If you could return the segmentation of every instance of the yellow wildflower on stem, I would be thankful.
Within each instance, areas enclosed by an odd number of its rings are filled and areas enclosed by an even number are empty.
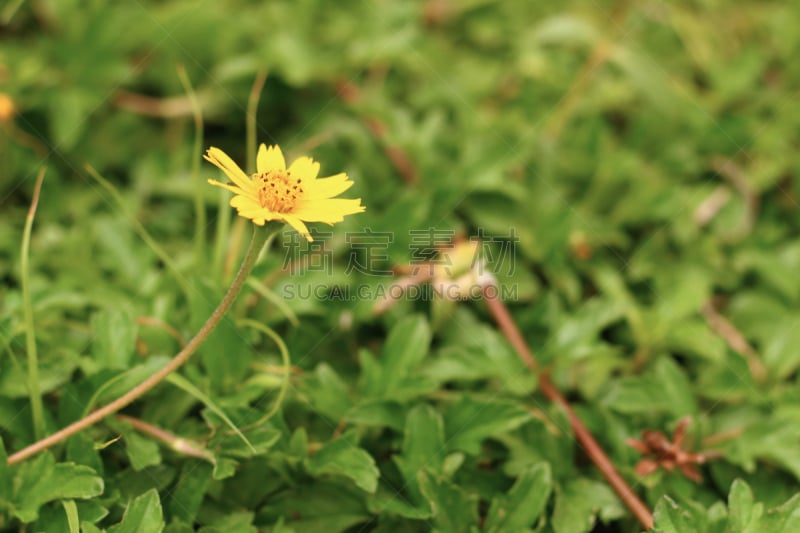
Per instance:
[[[208,180],[210,184],[227,189],[235,194],[230,203],[242,217],[250,219],[257,225],[263,225],[268,221],[275,220],[287,223],[307,239],[313,241],[305,222],[322,222],[332,225],[343,220],[344,216],[365,211],[360,199],[342,199],[334,197],[350,188],[353,183],[344,172],[330,177],[318,178],[320,164],[308,157],[300,157],[287,168],[283,154],[280,147],[261,144],[257,156],[257,172],[248,177],[242,169],[223,151],[214,147],[208,149],[205,158],[223,171],[233,184],[226,184],[212,179]]]

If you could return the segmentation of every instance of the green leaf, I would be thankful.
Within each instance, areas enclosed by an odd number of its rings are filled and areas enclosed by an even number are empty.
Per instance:
[[[143,470],[144,468],[160,464],[162,460],[158,444],[151,439],[142,436],[132,431],[128,431],[124,437],[124,441],[126,446],[126,453],[131,463],[132,468],[137,471]]]
[[[477,511],[476,500],[468,495],[459,487],[441,477],[423,471],[418,474],[418,480],[421,491],[431,506],[433,517],[434,531],[446,532],[469,531],[477,525]]]
[[[776,508],[769,510],[758,525],[760,531],[775,533],[792,533],[800,531],[800,494],[797,494],[788,501]]]
[[[479,401],[466,394],[457,402],[449,406],[444,416],[447,446],[449,451],[462,451],[475,455],[479,453],[481,444],[486,438],[498,436],[519,427],[531,418],[531,413],[521,403],[505,400],[494,399]]]
[[[784,413],[773,414],[765,416],[748,425],[744,433],[736,439],[724,444],[726,459],[741,466],[748,471],[752,471],[755,467],[757,459],[763,459],[777,463],[792,473],[796,479],[800,479],[800,458],[795,451],[796,444],[800,438],[800,415],[791,415]]]
[[[613,491],[605,483],[584,478],[567,481],[556,493],[556,505],[551,519],[554,531],[558,533],[575,533],[592,531],[598,516],[605,522],[625,516],[627,512]]]
[[[684,369],[678,366],[671,357],[660,357],[656,362],[653,369],[653,377],[658,386],[654,393],[663,395],[664,400],[668,403],[670,412],[676,417],[698,414],[698,406]]]
[[[420,495],[420,500],[421,504],[417,505],[412,504],[404,495],[398,494],[397,490],[391,487],[380,486],[375,494],[370,496],[368,503],[370,512],[377,514],[386,514],[386,513],[416,520],[429,519],[432,515],[432,511],[427,500]],[[418,481],[414,480],[414,486],[418,487]]]
[[[366,400],[351,408],[347,413],[345,418],[348,422],[367,426],[384,427],[388,427],[399,431],[403,429],[404,425],[405,409],[403,404],[394,401],[384,400]]]
[[[357,447],[357,437],[355,432],[351,431],[331,441],[315,454],[304,462],[310,475],[319,476],[329,474],[343,476],[352,480],[358,487],[367,492],[374,493],[376,489],[380,473],[372,456],[364,450]]]
[[[423,372],[433,380],[439,383],[457,380],[472,380],[493,379],[505,389],[516,395],[528,395],[536,388],[537,377],[528,370],[502,336],[495,331],[484,326],[479,326],[469,338],[469,345],[459,345],[449,344],[437,353],[435,358],[425,365]],[[468,327],[473,330],[471,323]]]
[[[742,532],[751,531],[750,524],[757,519],[760,512],[754,512],[754,499],[753,494],[749,486],[745,482],[740,479],[736,479],[732,484],[728,499],[729,518],[728,519],[728,530]]]
[[[364,376],[363,390],[364,396],[392,399],[399,401],[422,394],[436,388],[434,384],[413,375],[417,367],[427,354],[432,335],[428,323],[422,316],[413,315],[400,320],[390,331],[383,350],[379,368]]]
[[[441,476],[446,450],[444,432],[444,427],[441,415],[429,405],[419,405],[410,410],[407,416],[403,437],[402,455],[392,457],[404,478],[410,492],[418,502],[422,500],[417,480],[420,472],[424,469]]]
[[[176,486],[167,503],[169,515],[187,523],[193,523],[197,515],[211,479],[212,466],[206,462],[195,460],[185,462]]]
[[[800,321],[800,315],[794,314],[782,318],[771,336],[765,340],[762,352],[763,361],[771,373],[779,379],[785,378],[800,368],[800,327],[796,327]]]
[[[226,479],[235,475],[239,462],[235,460],[227,458],[217,458],[214,462],[214,466],[212,474],[212,478],[215,480],[219,480]]]
[[[523,471],[507,494],[499,495],[492,499],[484,527],[484,531],[491,532],[523,531],[530,529],[545,508],[553,488],[553,484],[549,465],[545,462],[532,466]]]
[[[324,481],[317,481],[310,484],[302,484],[291,487],[271,497],[269,503],[270,517],[274,522],[285,516],[286,524],[282,529],[291,528],[299,533],[327,533],[335,531],[345,531],[356,524],[369,522],[372,518],[366,508],[362,491],[351,486]]]
[[[226,316],[220,322],[216,328],[202,344],[198,351],[208,375],[215,390],[229,390],[234,388],[243,381],[253,360],[252,352],[242,333],[237,329],[233,320]],[[191,304],[191,322],[193,330],[199,329],[216,307],[221,298],[220,291],[199,280],[194,284],[193,297]]]
[[[159,533],[164,529],[165,525],[162,512],[162,508],[158,492],[154,489],[151,489],[132,500],[128,505],[121,521],[108,529],[108,533],[129,533],[148,532]]]
[[[240,511],[225,515],[221,518],[216,520],[211,524],[199,529],[197,533],[258,533],[259,529],[252,525],[254,517],[254,512]]]
[[[653,513],[654,521],[654,527],[652,531],[656,533],[682,533],[688,531],[694,531],[703,532],[708,530],[709,522],[709,514],[699,503],[693,502],[688,502],[680,505],[669,497],[665,495],[658,502]]]
[[[71,463],[56,463],[52,455],[47,451],[38,456],[20,465],[14,484],[14,499],[17,517],[24,522],[31,522],[37,518],[39,507],[45,503],[60,499],[81,499],[94,497],[103,493],[104,485],[103,479],[96,475],[95,471],[88,467]]]
[[[698,409],[696,401],[688,380],[683,370],[675,364],[671,358],[664,356],[659,358],[648,373],[639,377],[623,378],[614,383],[603,402],[618,412],[629,414],[646,413],[650,414],[668,412],[677,417],[696,414]]]
[[[338,422],[344,417],[347,411],[351,408],[353,403],[346,384],[339,376],[335,370],[325,363],[321,363],[315,370],[314,379],[310,381],[307,393],[316,409],[322,414]]]
[[[120,369],[127,369],[130,365],[134,353],[138,327],[134,319],[127,313],[119,309],[110,309],[95,312],[91,318],[91,325],[94,335],[92,346],[93,359],[103,368]]]
[[[93,524],[85,521],[81,523],[81,531],[84,533],[104,533],[104,530],[102,530]]]
[[[67,459],[72,462],[90,467],[101,475],[103,472],[103,463],[99,452],[96,447],[94,442],[87,436],[85,432],[81,432],[69,438],[66,443],[66,449]]]
[[[64,509],[65,514],[67,518],[69,533],[80,533],[80,524],[78,510],[76,505],[73,500],[62,500],[62,505]]]

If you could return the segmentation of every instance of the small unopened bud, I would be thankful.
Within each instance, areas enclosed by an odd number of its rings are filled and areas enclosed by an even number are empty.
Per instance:
[[[339,327],[344,331],[348,331],[352,328],[353,322],[353,313],[349,311],[345,311],[340,314],[339,319]]]
[[[5,123],[10,121],[13,117],[15,113],[15,108],[14,103],[12,99],[8,94],[4,93],[0,93],[0,123]]]

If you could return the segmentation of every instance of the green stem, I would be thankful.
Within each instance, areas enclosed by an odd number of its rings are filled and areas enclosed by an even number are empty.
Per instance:
[[[257,74],[250,92],[246,112],[246,140],[247,162],[245,170],[250,173],[256,172],[256,133],[257,111],[261,93],[267,77],[267,71],[262,69]],[[216,279],[222,279],[223,275],[227,240],[230,235],[230,229],[231,215],[228,206],[231,197],[225,190],[219,190],[218,214],[216,228],[216,234],[213,253],[212,268]]]
[[[246,138],[247,160],[247,169],[249,173],[255,172],[256,168],[256,142],[257,112],[261,93],[265,83],[267,75],[267,71],[262,69],[257,74],[249,95],[246,113]]]
[[[262,249],[270,234],[269,229],[256,227],[247,252],[233,282],[214,311],[195,335],[169,363],[122,396],[57,432],[32,444],[8,457],[8,464],[16,464],[74,435],[122,409],[152,389],[187,361],[212,332],[229,310],[240,292]]]
[[[227,191],[221,188],[218,192],[218,199],[217,217],[215,233],[216,234],[213,253],[212,266],[215,280],[221,280],[222,276],[225,250],[230,234],[230,230],[231,210],[227,207],[231,196]]]
[[[26,218],[21,249],[21,278],[26,339],[27,361],[28,370],[27,385],[31,406],[34,434],[37,439],[42,438],[45,432],[45,428],[43,412],[43,406],[40,389],[38,369],[38,358],[34,325],[33,309],[30,292],[29,252],[32,227],[44,175],[46,170],[43,166],[38,174],[30,207]]]

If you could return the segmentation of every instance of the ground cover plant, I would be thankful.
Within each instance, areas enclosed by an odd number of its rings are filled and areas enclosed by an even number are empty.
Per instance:
[[[255,2],[13,0],[0,7],[0,504],[0,531],[95,532],[620,531],[800,531],[800,161],[796,155],[800,136],[798,3],[753,1],[549,2],[468,0]]]

